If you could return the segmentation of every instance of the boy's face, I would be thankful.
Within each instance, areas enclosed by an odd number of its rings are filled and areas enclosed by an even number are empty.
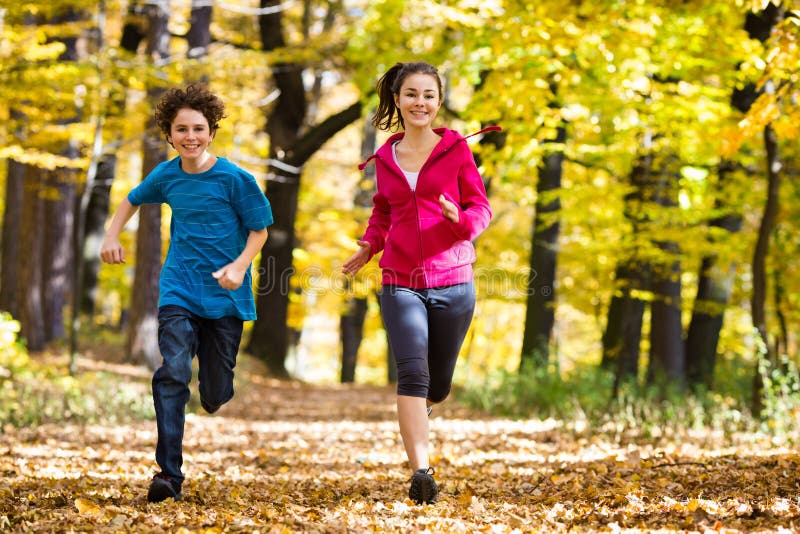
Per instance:
[[[166,138],[177,151],[182,159],[193,159],[198,158],[204,154],[214,136],[204,115],[199,111],[189,108],[182,108],[177,113],[171,125],[170,134]]]

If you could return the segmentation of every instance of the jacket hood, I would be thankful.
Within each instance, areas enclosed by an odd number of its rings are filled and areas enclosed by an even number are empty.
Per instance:
[[[430,157],[434,158],[454,145],[459,142],[464,142],[470,137],[492,131],[502,131],[501,126],[492,125],[465,136],[454,130],[447,128],[435,128],[434,132],[441,136],[442,140],[434,149]],[[363,170],[368,164],[372,160],[385,151],[389,151],[392,144],[400,140],[405,136],[405,132],[397,132],[389,137],[385,143],[372,155],[358,166],[359,170]]]

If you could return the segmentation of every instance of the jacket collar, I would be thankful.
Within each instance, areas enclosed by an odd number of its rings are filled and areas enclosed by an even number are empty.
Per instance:
[[[433,157],[446,150],[456,143],[465,140],[470,137],[492,131],[500,131],[503,129],[499,126],[493,125],[484,128],[468,135],[464,136],[453,130],[446,128],[435,128],[434,132],[442,136],[442,140],[436,147],[431,155]],[[368,164],[372,160],[379,156],[382,156],[384,151],[390,150],[391,145],[404,137],[405,132],[397,132],[389,137],[385,143],[372,155],[358,166],[359,170],[363,170]]]

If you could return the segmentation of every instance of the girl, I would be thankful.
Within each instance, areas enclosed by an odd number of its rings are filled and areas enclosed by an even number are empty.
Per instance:
[[[403,131],[392,135],[378,151],[359,167],[363,169],[370,160],[375,159],[377,188],[366,232],[358,242],[359,250],[343,264],[343,273],[355,274],[372,256],[383,251],[379,265],[382,269],[381,313],[396,360],[398,373],[397,404],[400,432],[412,472],[409,497],[417,503],[436,503],[438,490],[429,461],[429,408],[448,396],[459,351],[472,319],[475,302],[472,263],[476,260],[472,241],[486,228],[491,218],[491,211],[483,184],[465,137],[450,129],[432,127],[442,103],[443,85],[436,68],[424,62],[396,63],[378,81],[379,107],[372,121],[377,128],[392,131],[400,127]]]

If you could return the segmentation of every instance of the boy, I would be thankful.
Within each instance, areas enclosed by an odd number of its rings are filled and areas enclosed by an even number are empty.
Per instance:
[[[138,186],[131,190],[114,215],[105,235],[100,254],[103,261],[112,264],[125,262],[124,250],[119,241],[120,231],[142,203],[167,203],[172,209],[169,250],[161,272],[159,285],[158,344],[164,361],[151,380],[158,431],[156,460],[161,470],[152,480],[147,496],[148,502],[159,502],[171,498],[179,501],[184,477],[181,471],[185,407],[190,395],[189,387],[194,354],[198,357],[201,406],[212,414],[233,397],[233,372],[245,320],[256,319],[250,269],[252,260],[262,248],[268,236],[267,228],[273,221],[270,204],[253,176],[226,159],[209,153],[208,148],[224,115],[224,105],[220,98],[200,85],[189,85],[185,89],[173,88],[164,95],[155,112],[155,120],[178,156],[157,166]]]

